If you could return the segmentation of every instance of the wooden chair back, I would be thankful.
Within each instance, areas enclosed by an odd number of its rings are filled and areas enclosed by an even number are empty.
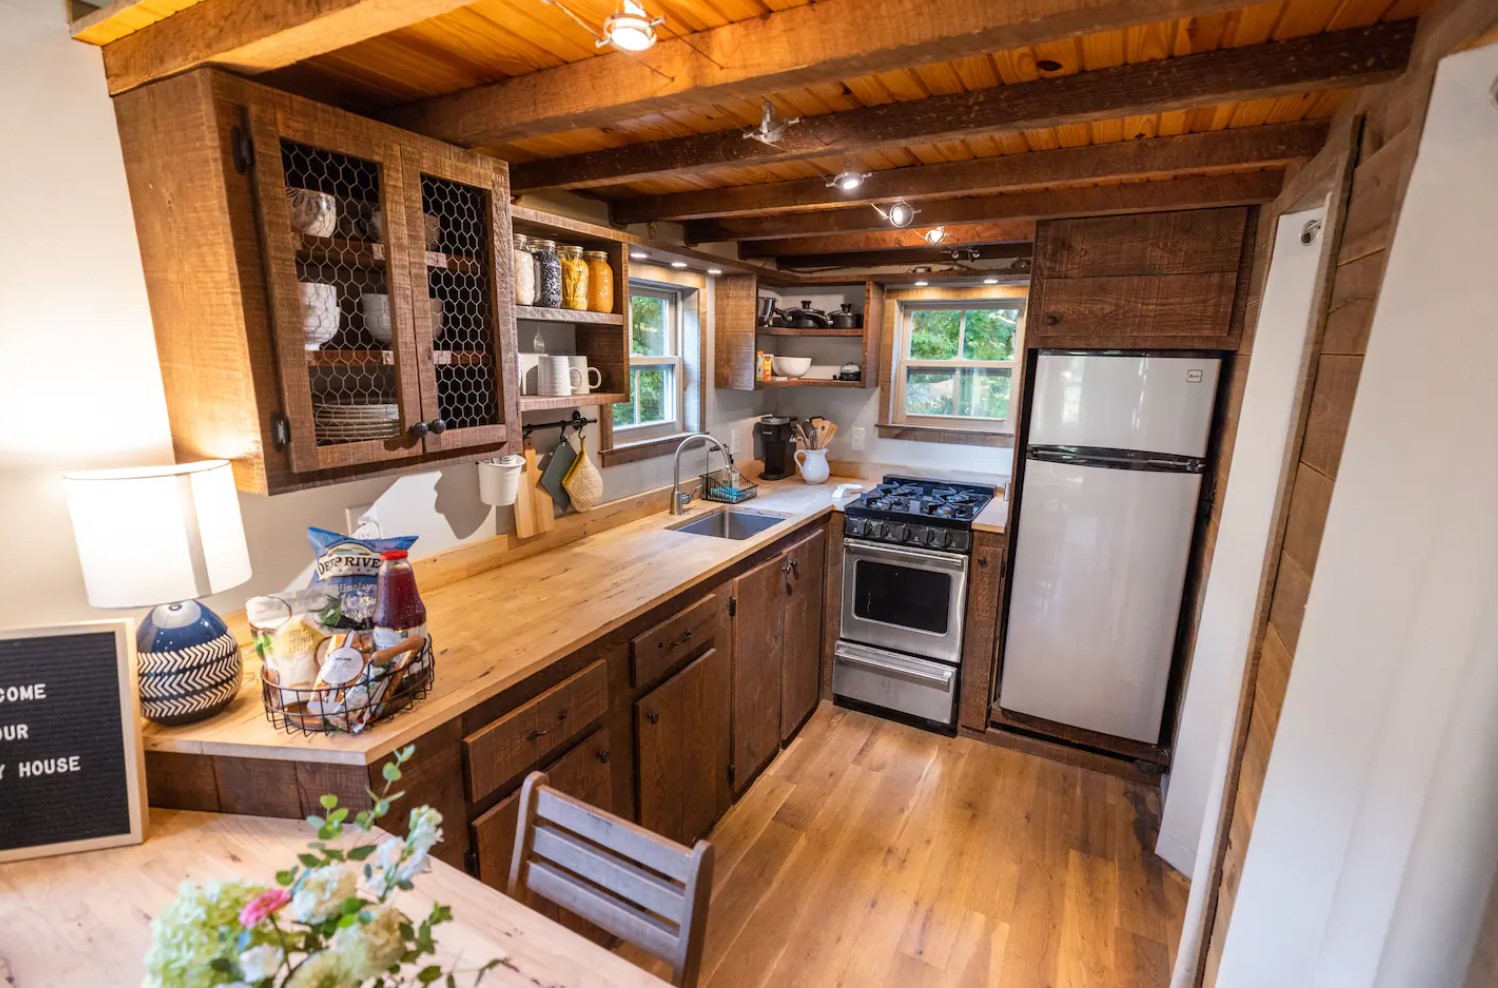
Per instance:
[[[522,786],[508,894],[524,904],[528,893],[540,896],[672,965],[674,986],[695,988],[698,980],[712,879],[713,847],[703,839],[690,849],[549,787],[546,773],[532,772]]]

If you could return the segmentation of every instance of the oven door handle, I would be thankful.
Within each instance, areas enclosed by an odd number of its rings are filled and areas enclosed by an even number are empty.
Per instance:
[[[949,691],[955,671],[946,667],[937,672],[928,667],[935,663],[919,662],[891,655],[870,653],[862,650],[855,651],[844,646],[835,648],[835,659],[844,665],[861,667],[879,674]]]
[[[914,561],[926,564],[931,567],[953,572],[966,573],[968,565],[968,557],[964,555],[882,544],[853,539],[844,539],[845,553],[861,557]]]

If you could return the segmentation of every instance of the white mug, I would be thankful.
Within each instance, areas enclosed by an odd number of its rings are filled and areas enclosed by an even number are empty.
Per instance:
[[[601,386],[602,382],[601,372],[597,367],[588,367],[588,357],[584,355],[569,355],[567,359],[572,369],[576,370],[580,376],[580,383],[572,389],[574,394],[587,394]]]
[[[539,362],[546,354],[521,352],[517,354],[518,360],[518,370],[520,382],[520,394],[525,395],[536,395],[540,393],[539,386]]]
[[[571,366],[568,356],[562,355],[543,355],[538,363],[539,375],[539,394],[547,396],[569,396],[577,392],[583,381],[581,373]]]

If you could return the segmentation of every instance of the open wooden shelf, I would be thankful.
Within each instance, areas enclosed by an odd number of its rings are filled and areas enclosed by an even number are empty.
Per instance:
[[[864,329],[860,327],[848,329],[838,328],[812,328],[808,329],[784,327],[757,327],[756,332],[761,335],[788,337],[827,337],[860,338],[864,335]]]
[[[367,349],[321,349],[305,351],[310,366],[332,368],[351,368],[365,366],[395,366],[395,352],[391,350]],[[486,352],[478,351],[432,350],[433,364],[437,366],[473,366],[487,364],[490,358]]]
[[[385,266],[388,255],[382,243],[340,238],[321,238],[304,235],[297,251],[298,259],[316,265],[337,265],[356,268],[376,268]],[[427,267],[446,269],[467,275],[481,272],[481,262],[478,258],[429,250],[424,253]]]
[[[610,405],[629,401],[629,394],[594,391],[585,395],[543,396],[524,395],[519,398],[521,412],[591,406]]]
[[[769,381],[757,380],[755,384],[755,389],[762,389],[792,387],[826,387],[861,388],[865,386],[863,381],[846,381],[822,379],[802,379],[773,380]]]
[[[603,313],[584,310],[514,305],[516,320],[529,320],[581,324],[612,325],[623,326],[625,317],[619,313]]]

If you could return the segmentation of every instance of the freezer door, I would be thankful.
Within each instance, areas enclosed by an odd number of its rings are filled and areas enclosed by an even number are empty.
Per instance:
[[[1206,451],[1221,361],[1217,358],[1149,355],[1084,355],[1042,352],[1038,359],[1029,440],[1030,444],[1140,450],[1202,458]]]
[[[1107,734],[1152,743],[1158,741],[1201,480],[1200,474],[1112,468],[1033,460],[1027,461],[999,698],[1001,708]]]

